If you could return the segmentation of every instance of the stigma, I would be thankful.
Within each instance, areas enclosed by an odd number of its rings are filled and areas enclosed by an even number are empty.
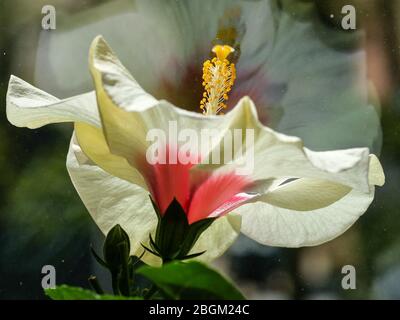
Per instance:
[[[212,48],[212,52],[217,56],[212,59],[205,61],[203,65],[203,83],[204,90],[203,97],[200,103],[200,107],[204,115],[216,115],[226,108],[226,102],[229,98],[228,95],[233,85],[236,78],[236,71],[234,63],[231,63],[227,58],[234,50],[233,48],[227,45],[217,45]]]

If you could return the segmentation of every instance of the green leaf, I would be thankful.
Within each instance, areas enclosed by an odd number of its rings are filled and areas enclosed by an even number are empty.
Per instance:
[[[157,246],[150,232],[149,236],[150,242],[151,247],[154,251],[159,252],[160,250]]]
[[[141,242],[141,246],[147,251],[151,253],[156,256],[160,257],[160,255],[156,252],[152,250],[142,243]]]
[[[205,231],[215,220],[215,218],[207,218],[196,222],[190,225],[184,241],[182,245],[180,254],[180,258],[185,257],[190,251],[204,230]]]
[[[199,252],[184,256],[181,257],[180,260],[186,260],[195,258],[205,253],[207,251],[205,250],[200,252]]]
[[[154,201],[152,197],[150,196],[148,197],[150,198],[153,208],[155,211],[159,220],[160,219],[162,218],[162,212],[161,214],[160,210],[157,205]]]
[[[88,290],[78,287],[74,287],[65,285],[61,285],[56,287],[55,289],[45,289],[45,294],[53,300],[140,300],[140,297],[129,297],[110,295],[101,295],[97,294],[93,291]]]
[[[168,263],[159,268],[156,267],[144,266],[138,269],[137,273],[149,279],[157,286],[171,299],[214,299],[237,300],[241,300],[245,299],[238,289],[228,280],[216,271],[199,262],[192,261],[187,263],[181,262],[174,262]]]

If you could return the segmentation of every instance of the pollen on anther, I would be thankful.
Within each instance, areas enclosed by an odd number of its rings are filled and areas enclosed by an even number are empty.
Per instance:
[[[203,98],[200,103],[200,107],[205,115],[215,115],[227,107],[224,101],[228,100],[228,93],[230,92],[236,78],[236,72],[235,65],[227,59],[230,53],[234,52],[233,48],[227,45],[217,45],[211,50],[217,55],[213,59],[205,61],[203,65],[203,82],[202,84],[204,88]]]

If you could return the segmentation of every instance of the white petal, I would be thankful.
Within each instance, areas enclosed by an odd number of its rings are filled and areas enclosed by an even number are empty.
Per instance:
[[[26,82],[12,75],[9,82],[7,94],[7,119],[14,125],[20,127],[37,128],[51,123],[70,122],[80,121],[88,123],[94,126],[100,126],[100,120],[97,108],[96,97],[94,92],[87,93],[66,99],[60,100],[43,91],[32,86]]]
[[[134,106],[134,111],[143,111],[159,102],[156,99],[150,95],[146,93],[134,79],[121,63],[108,45],[100,35],[94,39],[90,49],[89,57],[90,69],[96,85],[96,89],[100,91],[103,89],[107,92],[107,97],[111,98],[112,102],[122,108],[128,111]]]
[[[313,179],[302,178],[291,182],[286,183],[274,189],[269,191],[264,195],[258,198],[257,201],[266,202],[274,206],[299,211],[310,211],[326,207],[347,195],[351,191],[350,187],[328,181]]]
[[[369,169],[369,174],[368,179],[369,177],[369,183],[372,185],[383,186],[385,182],[385,177],[382,166],[381,165],[378,159],[375,155],[371,154],[370,156]]]
[[[242,227],[241,231],[246,235],[256,241],[265,245],[287,247],[297,247],[318,245],[334,238],[345,232],[367,209],[374,197],[374,187],[371,187],[371,192],[367,193],[363,193],[359,191],[353,190],[341,199],[329,206],[319,209],[308,211],[297,211],[276,207],[267,203],[258,202],[245,205],[237,209],[236,212],[242,215]]]
[[[287,183],[283,183],[276,185],[272,185],[266,193],[258,198],[254,198],[253,202],[257,201],[266,202],[277,207],[299,211],[310,211],[326,207],[341,199],[351,191],[350,187],[342,184],[334,183],[330,181],[317,179],[302,178]],[[369,173],[368,171],[369,183],[372,186],[376,185],[383,186],[385,179],[384,173],[379,161],[375,155],[369,155]]]
[[[103,127],[111,152],[117,155],[123,156],[131,161],[142,161],[136,155],[144,155],[147,147],[146,136],[147,131],[140,119],[128,111],[134,108],[139,114],[159,103],[142,89],[123,66],[103,39],[99,36],[92,43],[89,56],[90,69],[94,80],[99,107],[99,111],[101,115]]]
[[[157,218],[146,191],[138,186],[113,176],[107,173],[97,166],[90,163],[82,152],[74,137],[72,137],[67,159],[67,167],[74,186],[93,219],[105,236],[111,228],[119,223],[129,235],[131,242],[131,254],[139,255],[144,251],[140,243],[148,243],[150,233],[154,231],[157,223]],[[156,263],[157,261],[151,254],[147,253],[143,260],[149,262]]]
[[[382,185],[385,179],[383,171],[378,159],[374,155],[370,155],[369,176],[370,186],[368,192],[364,193],[358,188],[352,190],[349,187],[328,181],[312,179],[300,179],[277,186],[272,190],[257,199],[255,203],[250,203],[237,209],[236,212],[242,214],[242,232],[251,238],[261,243],[274,246],[295,247],[316,245],[330,240],[340,235],[348,229],[367,209],[374,197],[374,185]]]
[[[204,251],[207,251],[202,255],[196,259],[203,261],[210,261],[222,255],[233,243],[236,239],[240,232],[241,218],[239,215],[231,214],[226,215],[226,216],[216,219],[209,228],[205,230],[198,240],[195,245],[192,249],[190,253],[192,254]]]
[[[125,158],[112,154],[109,149],[102,129],[78,121],[74,126],[76,139],[84,154],[94,163],[110,174],[135,184],[147,190],[147,186],[141,174],[136,169],[131,166]]]
[[[248,97],[244,97],[229,115],[237,109],[242,110],[241,117],[234,120],[231,127],[242,129],[244,135],[242,140],[246,142],[246,129],[254,131],[254,146],[243,143],[240,152],[236,152],[234,162],[237,167],[241,160],[250,162],[254,159],[251,175],[254,180],[266,181],[271,179],[292,178],[308,178],[329,181],[365,192],[369,191],[368,173],[369,159],[369,150],[365,148],[358,148],[319,152],[312,151],[304,147],[301,138],[280,134],[261,124],[258,119],[254,104]],[[215,169],[215,165],[202,165],[201,168]],[[232,170],[232,165],[224,166]],[[222,163],[220,170],[225,170]]]

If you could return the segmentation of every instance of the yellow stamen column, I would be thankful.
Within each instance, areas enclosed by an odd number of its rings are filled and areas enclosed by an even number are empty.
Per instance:
[[[200,107],[205,115],[216,115],[222,110],[226,108],[226,100],[228,100],[228,93],[230,92],[236,78],[236,72],[235,65],[228,60],[227,58],[230,53],[234,52],[233,48],[227,45],[215,45],[212,50],[216,56],[211,60],[206,60],[203,65],[203,85],[204,89],[203,98],[200,103]]]

